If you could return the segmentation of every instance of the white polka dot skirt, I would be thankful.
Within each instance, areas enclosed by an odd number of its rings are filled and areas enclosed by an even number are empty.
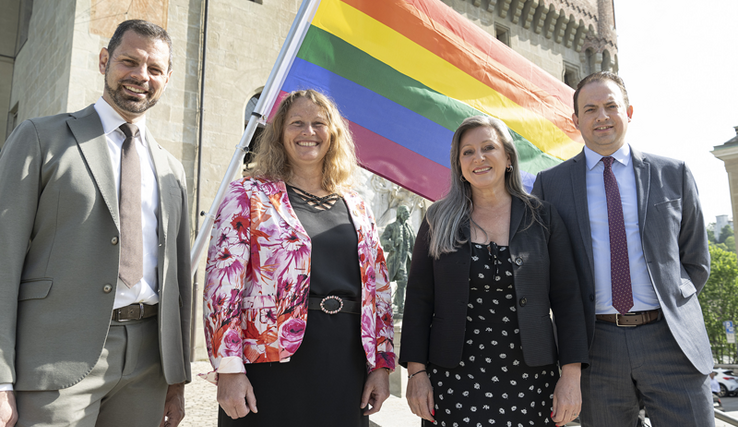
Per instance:
[[[434,391],[435,407],[435,422],[422,421],[424,426],[465,427],[499,426],[510,427],[554,426],[550,417],[554,387],[558,378],[558,368],[554,365],[530,368],[524,364],[516,312],[516,298],[513,285],[512,264],[507,247],[502,247],[490,242],[489,246],[473,244],[469,284],[470,288],[465,338],[462,360],[458,367],[447,369],[430,364],[428,371]]]

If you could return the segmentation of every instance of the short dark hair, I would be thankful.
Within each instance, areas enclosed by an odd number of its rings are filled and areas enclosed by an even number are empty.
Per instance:
[[[168,71],[172,70],[172,61],[173,55],[172,46],[172,42],[166,30],[159,26],[144,20],[135,19],[122,22],[119,24],[109,42],[107,49],[110,56],[112,56],[113,52],[120,44],[125,33],[130,30],[142,36],[163,41],[167,43],[169,50],[169,56]]]
[[[593,82],[612,81],[620,88],[625,102],[625,107],[629,107],[629,101],[627,91],[625,87],[624,82],[618,75],[608,71],[594,73],[589,75],[579,82],[579,83],[573,97],[574,107],[574,112],[578,117],[578,96],[583,87]]]

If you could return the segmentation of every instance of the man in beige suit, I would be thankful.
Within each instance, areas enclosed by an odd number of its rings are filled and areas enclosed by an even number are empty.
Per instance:
[[[189,254],[190,242],[185,174],[182,165],[158,145],[147,129],[145,111],[153,106],[164,91],[171,74],[171,41],[165,30],[144,20],[124,21],[100,54],[99,69],[106,76],[103,96],[95,104],[77,112],[25,121],[12,133],[0,152],[0,335],[0,426],[177,426],[184,415],[184,383],[190,380],[189,347],[191,289]]]

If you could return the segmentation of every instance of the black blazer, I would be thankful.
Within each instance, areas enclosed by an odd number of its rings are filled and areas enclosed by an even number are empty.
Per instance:
[[[541,366],[558,362],[562,365],[573,363],[588,364],[588,347],[582,303],[568,235],[561,219],[553,207],[545,201],[538,211],[543,225],[535,222],[528,228],[531,214],[520,199],[513,197],[511,211],[509,247],[513,268],[514,285],[517,301],[517,313],[525,363],[529,366]],[[416,239],[408,282],[400,351],[400,363],[406,367],[408,362],[430,363],[447,368],[454,368],[461,360],[465,333],[471,258],[471,243],[460,246],[456,252],[444,254],[436,261],[429,254],[429,223],[424,220]],[[558,331],[558,349],[554,329],[549,310],[553,310]],[[467,240],[470,233],[468,225],[461,232]]]

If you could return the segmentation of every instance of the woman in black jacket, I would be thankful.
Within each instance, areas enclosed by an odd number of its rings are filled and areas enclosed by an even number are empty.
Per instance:
[[[478,425],[519,426],[564,425],[577,417],[581,404],[580,369],[588,363],[584,316],[570,245],[564,225],[553,207],[524,192],[518,167],[518,156],[507,126],[501,120],[477,115],[465,120],[454,134],[451,151],[452,184],[448,195],[430,207],[417,236],[410,270],[403,324],[400,363],[409,370],[407,397],[412,412],[423,418],[423,425]]]

